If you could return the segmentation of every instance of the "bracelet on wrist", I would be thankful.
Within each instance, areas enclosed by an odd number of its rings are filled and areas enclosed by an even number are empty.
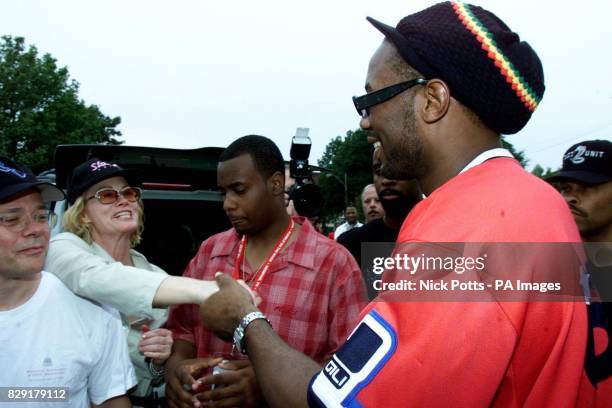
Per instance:
[[[152,360],[149,360],[148,365],[149,372],[156,378],[163,377],[165,373],[165,368],[163,365],[159,365],[155,364]]]
[[[253,320],[261,319],[265,320],[271,327],[271,324],[264,314],[259,311],[254,311],[248,313],[242,318],[240,323],[236,329],[235,329],[233,337],[235,349],[241,352],[242,354],[247,355],[246,345],[245,338],[245,333],[247,328]]]

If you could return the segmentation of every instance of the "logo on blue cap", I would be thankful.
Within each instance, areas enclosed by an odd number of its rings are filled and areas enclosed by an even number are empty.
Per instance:
[[[20,178],[24,179],[28,176],[27,175],[26,173],[18,170],[5,164],[1,161],[0,162],[0,171],[6,173],[11,173],[16,176]]]

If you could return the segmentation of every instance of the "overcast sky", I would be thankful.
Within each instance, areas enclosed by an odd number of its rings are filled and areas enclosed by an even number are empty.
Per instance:
[[[431,1],[337,0],[284,1],[126,0],[1,0],[0,31],[2,35],[22,36],[41,51],[51,53],[80,84],[80,96],[89,104],[97,104],[106,115],[122,117],[121,129],[126,144],[181,148],[228,145],[233,139],[246,134],[261,134],[274,139],[288,160],[290,141],[297,127],[309,127],[313,145],[310,163],[316,163],[330,139],[358,126],[358,118],[351,101],[351,95],[362,94],[368,61],[383,36],[364,19],[368,15],[393,26],[404,16],[436,3]],[[543,101],[525,129],[507,140],[526,153],[532,164],[559,167],[563,152],[575,142],[595,138],[612,139],[612,2],[608,0],[585,0],[581,2],[486,0],[474,3],[493,11],[536,50],[543,62],[547,88]]]

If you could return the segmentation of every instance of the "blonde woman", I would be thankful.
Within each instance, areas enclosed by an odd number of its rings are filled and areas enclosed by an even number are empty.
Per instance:
[[[137,389],[132,392],[131,399],[136,406],[157,403],[151,389],[163,382],[163,365],[171,353],[172,339],[170,331],[160,327],[166,322],[167,311],[164,307],[174,304],[198,304],[218,289],[214,282],[169,276],[163,270],[149,263],[145,257],[132,248],[139,243],[143,227],[143,208],[140,189],[129,185],[125,177],[126,171],[117,165],[93,158],[75,168],[68,189],[68,199],[71,205],[63,217],[63,227],[65,231],[52,238],[44,270],[55,274],[75,293],[98,303],[121,319],[126,327],[130,356],[135,368],[139,382]]]

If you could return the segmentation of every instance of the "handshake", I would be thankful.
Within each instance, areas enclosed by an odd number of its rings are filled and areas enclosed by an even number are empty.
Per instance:
[[[198,354],[193,343],[178,340],[175,344],[174,355],[167,361],[166,378],[166,397],[170,407],[197,407],[205,405],[222,407],[245,406],[256,406],[261,397],[253,369],[249,360],[237,350],[229,356],[228,354],[203,358],[185,359],[181,356],[192,356]],[[205,326],[218,337],[226,341],[232,341],[236,329],[245,315],[256,311],[261,299],[242,281],[237,281],[225,274],[217,273],[216,280],[219,290],[204,300],[200,307],[200,315]]]

